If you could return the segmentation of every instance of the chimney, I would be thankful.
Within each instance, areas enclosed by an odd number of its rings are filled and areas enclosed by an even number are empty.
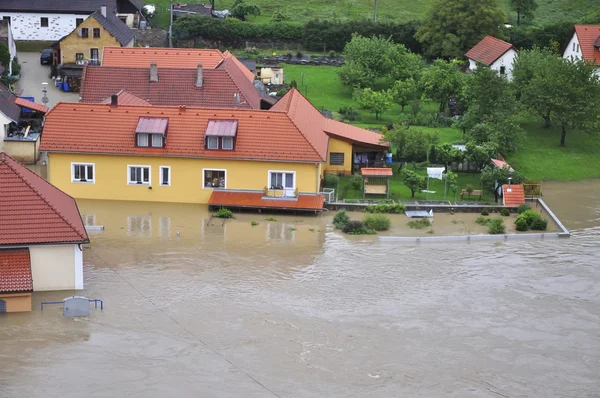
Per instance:
[[[101,15],[104,17],[106,17],[107,9],[105,5],[102,5],[100,8]]]
[[[203,87],[203,75],[202,64],[199,64],[197,68],[197,74],[196,87]]]
[[[110,106],[113,108],[117,107],[118,103],[118,96],[117,94],[113,94],[112,93],[111,98]]]
[[[159,81],[157,65],[156,63],[152,63],[150,66],[150,82],[157,82]]]

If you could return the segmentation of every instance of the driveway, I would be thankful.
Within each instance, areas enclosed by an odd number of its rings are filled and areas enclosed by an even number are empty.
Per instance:
[[[50,77],[50,65],[40,65],[40,52],[19,52],[17,56],[22,67],[20,80],[16,83],[16,87],[23,89],[22,96],[35,97],[35,102],[42,103],[42,82],[48,82],[47,96],[49,101],[46,105],[51,108],[58,102],[79,102],[79,94],[70,92],[59,91]]]

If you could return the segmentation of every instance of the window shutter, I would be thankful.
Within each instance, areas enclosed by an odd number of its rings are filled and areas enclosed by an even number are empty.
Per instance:
[[[338,165],[343,166],[344,164],[344,153],[330,152],[330,159],[329,164],[332,165]]]

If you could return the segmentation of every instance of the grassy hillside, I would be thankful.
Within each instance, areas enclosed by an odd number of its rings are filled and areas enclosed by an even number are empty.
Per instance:
[[[250,18],[251,22],[268,23],[274,13],[278,10],[288,15],[293,22],[305,22],[312,19],[334,19],[345,20],[350,19],[373,18],[373,0],[282,0],[278,1],[266,0],[244,0],[248,3],[258,5],[262,11],[262,15]],[[588,12],[598,7],[598,0],[538,0],[538,8],[534,23],[539,24],[561,21],[570,21],[580,18]],[[435,0],[378,0],[378,21],[407,21],[417,19],[423,19]],[[144,0],[149,4],[155,4],[157,8],[157,17],[154,23],[163,27],[168,25],[168,14],[169,0]],[[516,15],[510,11],[509,0],[499,0],[508,14],[506,19],[512,22],[516,21]],[[234,0],[216,0],[216,9],[231,9]],[[191,0],[187,3],[199,2],[209,2],[206,0]]]

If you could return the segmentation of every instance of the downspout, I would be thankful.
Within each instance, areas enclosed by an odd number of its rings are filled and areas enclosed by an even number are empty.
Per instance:
[[[315,171],[316,175],[316,193],[319,193],[320,184],[319,173],[319,163],[315,163],[316,169]]]

